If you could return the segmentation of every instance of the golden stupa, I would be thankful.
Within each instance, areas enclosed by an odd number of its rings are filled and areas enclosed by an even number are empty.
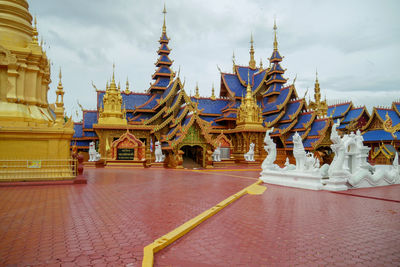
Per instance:
[[[38,42],[38,33],[36,25],[36,18],[33,26],[32,24],[33,19],[28,9],[29,5],[26,0],[0,0],[0,181],[23,180],[64,179],[73,176],[70,166],[70,143],[74,132],[72,120],[64,120],[63,88],[61,82],[61,71],[57,95],[56,107],[54,113],[50,110],[47,95],[51,81],[50,76],[50,63],[43,48]]]

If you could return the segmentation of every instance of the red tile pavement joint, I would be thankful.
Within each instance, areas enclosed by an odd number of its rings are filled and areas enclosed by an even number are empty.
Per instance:
[[[364,198],[379,200],[393,202],[400,203],[400,200],[389,199],[377,197],[361,195],[354,194],[350,193],[342,192],[336,192],[332,191],[331,193],[339,194],[344,195],[359,197]]]
[[[263,181],[259,180],[257,182],[243,189],[237,193],[229,197],[210,209],[205,211],[199,215],[183,224],[165,235],[157,239],[152,243],[148,245],[144,248],[144,255],[142,263],[142,267],[152,267],[154,262],[154,253],[166,247],[192,230],[200,224],[214,215],[230,204],[237,200],[246,194],[261,194],[265,191],[266,187],[260,185]]]

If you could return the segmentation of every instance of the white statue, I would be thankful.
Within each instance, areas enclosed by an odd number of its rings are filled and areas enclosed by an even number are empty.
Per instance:
[[[101,155],[96,151],[95,147],[95,143],[92,141],[91,143],[90,141],[89,148],[89,160],[87,160],[91,162],[95,161],[99,161],[101,157]]]
[[[296,160],[296,170],[301,171],[305,170],[306,162],[306,153],[303,145],[301,136],[296,132],[293,136],[293,141],[294,145],[293,150],[293,154]]]
[[[165,158],[165,155],[163,155],[160,142],[158,141],[156,141],[155,144],[155,162],[163,162]]]
[[[338,119],[337,122],[332,126],[331,137],[331,141],[334,143],[330,146],[332,150],[335,154],[334,158],[329,168],[329,176],[332,176],[333,173],[340,173],[347,172],[344,170],[345,150],[346,146],[344,141],[347,141],[345,137],[344,140],[339,136],[337,131],[336,128],[340,125],[340,121]]]
[[[221,156],[220,158],[221,152],[220,147],[221,149],[221,144],[219,144],[219,145],[214,151],[212,155],[213,159],[213,161],[214,161],[220,162],[221,160]]]
[[[262,169],[265,170],[270,169],[274,169],[275,167],[274,163],[276,159],[277,156],[276,145],[273,141],[269,135],[270,135],[270,133],[274,131],[274,127],[270,128],[272,129],[266,131],[266,134],[264,140],[265,145],[264,148],[265,150],[268,154],[262,164]]]
[[[245,154],[244,155],[245,160],[248,161],[255,161],[254,156],[254,150],[255,144],[253,143],[251,143],[249,147],[249,151]]]

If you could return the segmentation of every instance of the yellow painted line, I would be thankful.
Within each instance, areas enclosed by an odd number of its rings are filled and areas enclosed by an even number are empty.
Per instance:
[[[246,194],[257,195],[262,194],[266,190],[266,186],[259,186],[263,182],[259,179],[258,181],[229,197],[210,209],[207,210],[195,217],[181,225],[177,228],[173,230],[165,235],[157,239],[152,243],[144,247],[144,255],[142,263],[142,267],[152,267],[154,262],[154,254],[172,243],[192,230],[204,221],[211,217],[230,204],[237,200],[241,197]]]

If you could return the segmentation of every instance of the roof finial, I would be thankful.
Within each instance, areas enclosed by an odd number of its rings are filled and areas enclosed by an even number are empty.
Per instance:
[[[263,65],[262,58],[260,58],[260,68],[261,72],[263,69]]]
[[[112,82],[116,83],[115,82],[115,63],[113,63],[113,69]]]
[[[59,73],[59,84],[61,84],[62,74],[61,68],[60,66]]]
[[[212,92],[211,99],[214,100],[216,99],[215,94],[214,83],[212,83]]]
[[[127,75],[126,86],[125,93],[128,94],[130,93],[129,88],[129,82],[128,77]]]
[[[251,38],[250,43],[251,45],[250,50],[249,54],[250,52],[250,57],[249,66],[251,69],[255,69],[256,67],[256,63],[254,59],[254,49],[253,45],[254,41],[253,40],[253,36],[251,32]]]
[[[37,44],[38,44],[38,37],[37,24],[37,20],[35,15],[34,20],[34,24],[32,33],[33,33],[32,39],[32,43]]]
[[[196,98],[200,98],[198,84],[198,82],[196,82],[195,95],[194,97]]]
[[[235,73],[235,67],[236,63],[235,62],[235,55],[234,50],[232,56],[233,69],[233,73]]]
[[[166,24],[165,19],[167,11],[166,10],[166,6],[164,2],[164,8],[162,12],[164,15],[163,28],[162,29],[163,33],[166,33]]]
[[[63,106],[63,96],[64,94],[63,87],[61,79],[62,79],[61,67],[60,66],[59,75],[59,81],[56,92],[57,97],[56,100],[56,105],[59,107]]]
[[[277,50],[278,48],[278,44],[276,34],[277,27],[276,24],[276,16],[274,19],[274,28],[273,26],[274,34],[274,41],[273,46],[274,44],[274,50]]]
[[[251,94],[251,88],[250,81],[249,72],[249,68],[248,71],[248,77],[247,82],[246,95],[246,99],[250,97],[250,99],[252,95]]]
[[[318,83],[318,72],[316,67],[316,83]]]

